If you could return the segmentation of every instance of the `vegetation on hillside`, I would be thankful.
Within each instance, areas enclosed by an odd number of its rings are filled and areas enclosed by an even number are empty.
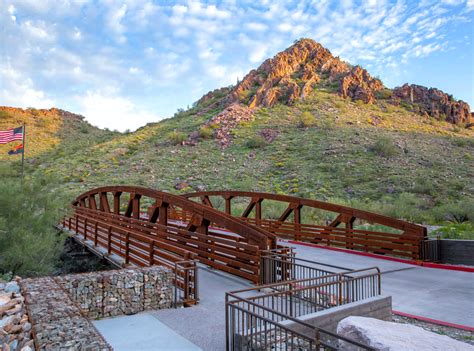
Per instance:
[[[51,273],[57,263],[63,247],[63,238],[54,227],[58,222],[61,216],[60,210],[64,208],[64,199],[55,191],[49,190],[52,179],[48,180],[37,174],[33,177],[26,177],[22,183],[20,179],[3,179],[0,185],[0,276],[33,276]]]
[[[191,185],[180,192],[187,192],[200,188],[266,191],[319,199],[361,208],[421,223],[445,223],[456,220],[452,212],[460,208],[471,209],[474,199],[473,183],[474,177],[474,140],[472,131],[456,129],[451,125],[412,113],[402,106],[398,107],[387,103],[382,99],[372,106],[350,101],[320,87],[309,96],[291,106],[279,105],[269,109],[263,108],[257,110],[254,121],[243,123],[233,131],[233,143],[222,151],[211,137],[212,128],[202,126],[219,111],[219,97],[208,100],[159,123],[147,126],[134,133],[114,135],[92,131],[87,134],[74,134],[76,139],[64,138],[60,145],[28,161],[27,173],[33,176],[42,171],[55,177],[56,187],[65,190],[71,198],[92,187],[108,184],[135,184],[175,192],[174,185],[181,180]],[[279,132],[276,139],[267,143],[259,134],[266,128]],[[199,142],[194,146],[181,145],[191,132],[199,132]]]

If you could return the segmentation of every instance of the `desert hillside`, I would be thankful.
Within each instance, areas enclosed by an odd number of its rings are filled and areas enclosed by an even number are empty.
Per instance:
[[[470,126],[472,119],[469,105],[437,89],[407,84],[391,90],[361,67],[351,65],[332,55],[328,50],[310,39],[303,39],[250,72],[235,86],[222,88],[208,93],[187,110],[176,113],[174,117],[144,127],[133,133],[119,134],[99,130],[87,124],[79,117],[60,110],[25,110],[2,108],[1,128],[25,122],[30,126],[28,144],[32,154],[27,154],[27,178],[49,173],[55,180],[55,187],[71,197],[97,185],[124,183],[140,185],[179,193],[207,189],[228,189],[276,192],[343,203],[419,222],[439,223],[451,220],[460,213],[474,208],[474,132]],[[2,171],[14,178],[18,169],[18,158],[6,156],[7,148],[2,146]]]

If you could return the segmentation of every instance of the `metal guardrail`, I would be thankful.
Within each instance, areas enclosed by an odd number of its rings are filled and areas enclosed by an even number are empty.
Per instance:
[[[338,350],[340,341],[350,345],[356,350],[374,350],[372,348],[302,321],[299,317],[334,307],[380,295],[381,291],[381,272],[377,267],[355,270],[328,264],[296,258],[292,250],[287,248],[262,251],[260,277],[261,286],[226,293],[226,345],[228,351],[267,350],[281,349],[290,350]]]
[[[349,268],[298,258],[297,258],[292,248],[285,247],[271,250],[261,251],[260,264],[260,277],[259,281],[260,285],[268,284],[291,280],[299,280],[309,278],[315,278],[341,272],[348,272],[352,270]]]
[[[340,340],[359,350],[375,350],[368,346],[317,327],[298,319],[299,317],[326,309],[375,296],[380,295],[380,273],[377,269],[373,273],[361,274],[370,270],[351,271],[358,276],[348,276],[344,273],[340,273],[314,278],[270,284],[253,288],[226,293],[226,336],[227,350],[271,350],[275,349],[296,350],[338,350]]]

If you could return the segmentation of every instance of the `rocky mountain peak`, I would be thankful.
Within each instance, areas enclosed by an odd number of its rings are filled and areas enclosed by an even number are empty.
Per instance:
[[[366,70],[360,67],[353,67],[339,58],[332,55],[330,51],[312,39],[301,39],[287,49],[279,53],[274,57],[266,60],[256,69],[249,72],[239,84],[233,89],[228,98],[229,103],[241,102],[252,108],[261,106],[271,107],[277,103],[291,104],[295,101],[304,97],[321,82],[338,88],[339,93],[343,96],[362,100],[367,103],[371,103],[375,100],[374,93],[383,88],[383,84],[377,79],[372,78]]]

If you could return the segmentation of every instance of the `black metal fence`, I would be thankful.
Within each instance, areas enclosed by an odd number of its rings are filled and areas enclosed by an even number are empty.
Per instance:
[[[349,272],[331,274],[324,276],[268,284],[248,289],[226,293],[226,332],[227,350],[319,350],[323,349],[332,350],[338,350],[342,341],[356,350],[372,350],[372,348],[331,332],[314,326],[297,318],[318,311],[380,295],[380,272],[377,267]]]
[[[422,240],[420,247],[420,257],[423,261],[440,262],[441,260],[441,245],[440,238],[439,236],[435,238],[427,238]]]
[[[284,248],[282,249],[278,249],[262,251],[260,262],[260,285],[269,284],[291,280],[303,280],[309,278],[316,278],[330,275],[335,273],[352,271],[348,268],[299,258],[297,258],[291,248]]]

